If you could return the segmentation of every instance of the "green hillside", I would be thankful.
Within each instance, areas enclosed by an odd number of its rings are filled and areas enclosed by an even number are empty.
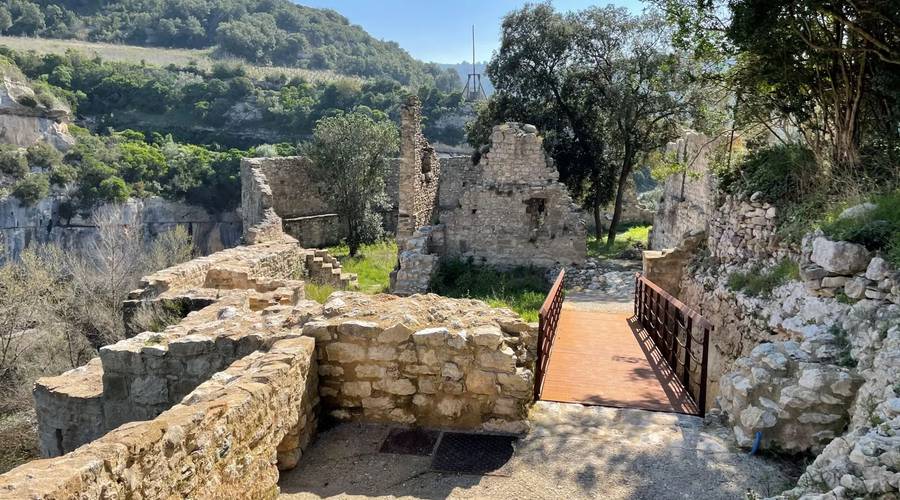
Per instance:
[[[394,42],[378,40],[334,11],[297,5],[287,0],[36,0],[4,0],[0,6],[0,34],[16,36],[30,36],[155,47],[190,49],[209,49],[217,57],[238,57],[253,63],[332,71],[347,75],[376,78],[388,78],[405,85],[433,84],[442,90],[451,90],[459,86],[456,75],[437,66],[416,60]]]

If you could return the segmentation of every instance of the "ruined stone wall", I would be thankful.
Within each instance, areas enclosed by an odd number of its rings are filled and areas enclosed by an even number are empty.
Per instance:
[[[276,341],[268,352],[256,352],[234,362],[224,371],[195,389],[180,403],[152,420],[122,427],[63,457],[29,462],[0,477],[0,498],[233,498],[238,491],[244,498],[272,498],[278,494],[278,468],[289,468],[296,464],[303,449],[309,442],[316,426],[317,372],[313,340],[306,338],[292,338]]]
[[[323,195],[321,185],[310,177],[310,160],[301,156],[242,159],[242,211],[245,227],[244,236],[246,241],[252,243],[278,237],[279,230],[297,239],[304,247],[317,248],[338,244],[346,235],[347,227]],[[388,159],[389,170],[385,181],[389,204],[382,214],[384,222],[383,226],[387,232],[395,232],[397,221],[399,160]]]
[[[716,211],[710,214],[708,226],[708,248],[711,256],[722,263],[744,263],[765,260],[772,262],[779,259],[789,257],[797,261],[799,251],[796,247],[781,240],[777,233],[777,207],[758,199],[758,195],[747,197],[730,195],[726,195]]]
[[[324,306],[324,316],[311,319],[303,327],[303,334],[316,338],[323,404],[333,417],[429,426],[519,432],[525,431],[526,405],[531,401],[534,382],[532,368],[536,350],[536,329],[509,311],[493,309],[478,301],[449,299],[423,294],[405,298],[345,293],[333,295]]]
[[[711,152],[722,143],[723,139],[714,140],[702,134],[687,131],[684,137],[667,145],[665,154],[670,154],[686,166],[685,172],[672,175],[664,181],[662,198],[658,205],[649,239],[650,249],[660,250],[677,246],[683,235],[707,230],[709,218],[716,210],[717,183],[709,168]]]
[[[450,211],[458,208],[463,194],[469,187],[477,184],[483,169],[483,165],[473,163],[471,155],[457,156],[440,159],[442,171],[439,184],[439,194],[438,205],[440,211]]]
[[[398,191],[398,211],[397,234],[399,241],[409,237],[420,227],[428,225],[434,222],[437,204],[439,180],[441,175],[441,166],[436,152],[423,135],[421,124],[421,105],[417,97],[411,96],[401,109],[401,136],[399,170],[397,183]]]
[[[569,264],[583,261],[586,255],[586,237],[583,214],[573,202],[565,186],[558,182],[559,173],[548,162],[542,146],[542,140],[533,126],[510,123],[494,128],[491,138],[491,149],[482,156],[478,166],[468,170],[474,182],[467,181],[455,207],[440,212],[440,221],[445,227],[443,255],[456,258],[473,258],[476,262],[502,267],[528,266],[549,267],[557,263]]]

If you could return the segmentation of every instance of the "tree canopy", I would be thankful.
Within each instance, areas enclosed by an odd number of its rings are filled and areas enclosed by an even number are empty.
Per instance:
[[[620,215],[625,186],[637,162],[643,155],[661,147],[678,135],[680,126],[702,108],[704,91],[691,77],[692,69],[689,59],[669,46],[669,31],[662,17],[652,13],[636,16],[616,7],[594,8],[565,15],[557,12],[548,4],[539,4],[514,11],[504,18],[501,47],[489,64],[487,70],[497,92],[480,111],[478,119],[469,129],[470,141],[477,146],[486,143],[491,125],[504,120],[525,121],[537,125],[545,134],[545,145],[556,161],[562,178],[593,210],[598,232],[602,224],[599,218],[600,207],[615,199],[616,205],[607,240],[613,242]]]
[[[322,119],[317,123],[312,141],[306,146],[306,152],[311,161],[313,177],[320,182],[326,196],[333,204],[338,214],[347,225],[347,243],[350,255],[355,256],[360,245],[378,240],[382,233],[382,220],[378,210],[386,207],[385,180],[388,169],[387,158],[396,152],[399,146],[398,129],[390,122],[361,111],[353,111]]]

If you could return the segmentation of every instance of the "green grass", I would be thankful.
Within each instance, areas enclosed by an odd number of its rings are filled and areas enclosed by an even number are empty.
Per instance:
[[[76,40],[49,39],[26,37],[0,36],[0,44],[21,51],[34,51],[40,54],[63,54],[70,49],[90,55],[99,55],[103,60],[136,63],[146,62],[148,64],[163,66],[169,65],[184,66],[193,63],[204,69],[209,69],[216,63],[240,64],[245,67],[250,78],[260,80],[269,75],[283,74],[289,78],[300,77],[311,82],[327,82],[346,79],[361,80],[357,77],[341,75],[327,70],[315,70],[287,67],[254,65],[239,59],[226,59],[213,57],[212,49],[171,49],[91,42]]]
[[[359,279],[359,290],[368,293],[381,293],[389,290],[389,276],[397,261],[397,245],[395,241],[391,240],[364,245],[360,248],[357,255],[351,258],[349,254],[349,248],[345,245],[336,246],[328,249],[331,254],[339,259],[345,272],[357,274]]]
[[[840,210],[836,209],[830,213],[822,227],[823,232],[830,238],[834,240],[845,240],[863,245],[870,250],[880,251],[884,253],[886,258],[895,265],[900,265],[900,189],[892,192],[871,197],[868,201],[876,205],[875,209],[860,216],[851,218],[838,219]]]
[[[330,295],[336,291],[336,290],[333,286],[325,284],[319,284],[310,282],[306,282],[305,287],[305,295],[306,299],[315,301],[321,304],[325,303]]]
[[[487,266],[477,266],[464,261],[446,261],[441,264],[431,284],[433,292],[447,297],[480,299],[493,307],[505,307],[511,309],[529,322],[538,321],[538,313],[549,289],[541,269],[522,267],[503,272]]]
[[[649,234],[652,226],[636,226],[630,227],[621,232],[617,233],[615,241],[611,246],[606,244],[606,239],[599,240],[594,236],[589,236],[587,241],[589,257],[608,258],[615,258],[627,249],[634,247],[647,248],[648,244]]]
[[[753,297],[768,297],[775,288],[789,281],[799,279],[799,266],[794,262],[788,259],[784,259],[771,269],[765,270],[759,267],[755,267],[748,272],[736,272],[731,274],[728,279],[728,286],[732,291],[741,292]]]

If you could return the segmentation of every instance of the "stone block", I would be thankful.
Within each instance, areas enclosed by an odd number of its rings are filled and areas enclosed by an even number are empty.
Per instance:
[[[473,370],[466,375],[465,384],[467,391],[477,394],[492,395],[497,394],[498,390],[495,374],[491,372],[487,372],[480,370]]]
[[[366,359],[366,348],[360,345],[340,342],[336,342],[327,345],[326,348],[327,357],[329,361],[340,363],[349,363],[362,361]]]
[[[339,324],[337,328],[339,333],[343,335],[347,335],[358,338],[367,339],[375,339],[382,331],[378,324],[373,322],[357,320],[350,320]]]
[[[438,327],[436,328],[429,328],[417,331],[413,335],[414,342],[420,345],[439,346],[444,344],[449,334],[449,329],[442,327]]]
[[[367,364],[356,366],[355,371],[357,377],[364,378],[384,378],[386,375],[386,368],[379,365]]]
[[[829,272],[839,274],[852,274],[866,269],[870,261],[870,253],[866,248],[860,245],[843,241],[836,242],[820,236],[813,240],[812,249],[810,260],[814,263],[819,265]]]
[[[384,378],[373,383],[373,387],[378,390],[391,394],[400,395],[411,395],[416,393],[416,387],[410,380],[405,378],[397,379]]]
[[[378,342],[387,343],[400,343],[408,341],[413,332],[414,331],[403,323],[398,323],[381,332],[377,338]]]
[[[341,393],[346,396],[353,397],[370,397],[372,390],[372,386],[371,382],[361,381],[355,382],[344,382],[341,386]]]
[[[149,405],[162,404],[168,402],[168,384],[165,378],[153,375],[148,375],[135,378],[131,383],[129,390],[132,401],[139,404]]]
[[[478,365],[489,370],[503,372],[514,373],[516,366],[516,359],[514,351],[509,346],[504,346],[498,350],[491,350],[479,349],[476,358]]]
[[[324,321],[312,321],[305,324],[302,329],[303,335],[311,337],[319,341],[328,341],[333,339],[333,335],[329,327],[329,323]]]
[[[500,328],[495,325],[483,325],[475,328],[471,334],[473,340],[476,345],[490,349],[496,349],[502,342],[503,338],[503,334]]]

